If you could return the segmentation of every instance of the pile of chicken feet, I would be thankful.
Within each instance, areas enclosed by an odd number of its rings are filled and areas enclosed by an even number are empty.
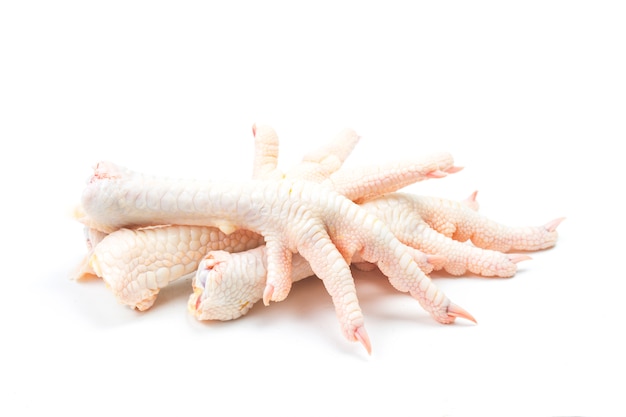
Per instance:
[[[441,178],[460,170],[448,153],[439,153],[422,158],[354,169],[341,166],[360,138],[353,130],[343,130],[327,145],[305,156],[300,164],[285,173],[278,169],[278,136],[269,126],[253,126],[255,149],[252,181],[231,183],[165,178],[138,173],[109,162],[99,162],[82,195],[81,204],[76,210],[76,218],[85,225],[88,252],[77,273],[79,279],[92,275],[100,276],[120,302],[142,311],[152,306],[160,290],[176,280],[194,273],[193,292],[188,303],[189,311],[201,320],[230,320],[244,315],[261,298],[265,305],[286,299],[293,282],[314,275],[320,278],[332,299],[343,334],[348,340],[360,342],[371,353],[370,345],[349,264],[361,269],[379,268],[397,290],[410,293],[439,323],[451,323],[458,317],[476,321],[469,313],[449,300],[425,274],[443,269],[456,276],[468,271],[485,276],[509,277],[515,275],[517,263],[530,257],[522,254],[505,254],[510,251],[535,251],[553,246],[557,238],[556,229],[562,218],[537,227],[506,227],[477,214],[476,194],[461,202],[396,192],[407,185],[430,178]]]

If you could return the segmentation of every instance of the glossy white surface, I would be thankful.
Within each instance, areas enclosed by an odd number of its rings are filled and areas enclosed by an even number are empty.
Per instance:
[[[495,2],[444,2],[427,5],[318,3],[305,7],[277,3],[207,7],[200,3],[108,2],[99,7],[64,1],[0,5],[0,115],[4,273],[0,300],[3,334],[0,381],[2,385],[1,415],[32,415],[58,409],[68,415],[119,415],[164,413],[170,415],[415,415],[619,415],[625,413],[622,379],[626,369],[623,314],[624,275],[623,156],[618,144],[626,137],[626,78],[624,8],[617,2],[526,2],[515,7]],[[76,283],[67,278],[84,253],[82,228],[69,217],[94,163],[104,158],[140,170],[181,177],[247,178],[252,170],[252,122],[266,122],[277,129],[282,143],[281,162],[285,168],[320,141],[327,141],[343,127],[355,128],[363,138],[348,163],[359,165],[447,149],[465,170],[451,177],[414,185],[408,191],[461,199],[477,189],[482,213],[511,225],[540,224],[565,215],[556,248],[532,255],[513,279],[453,278],[436,273],[437,283],[449,297],[472,313],[480,324],[437,325],[409,296],[395,292],[381,275],[354,273],[374,352],[369,358],[359,344],[344,341],[322,283],[312,278],[295,285],[288,300],[266,308],[258,304],[244,319],[222,323],[198,323],[186,312],[189,280],[165,290],[151,311],[140,314],[117,304],[101,281]]]

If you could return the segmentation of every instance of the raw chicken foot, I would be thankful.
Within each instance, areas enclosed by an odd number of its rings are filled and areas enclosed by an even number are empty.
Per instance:
[[[86,258],[93,269],[83,268],[88,272],[95,273],[104,279],[119,301],[141,310],[149,308],[153,303],[159,290],[170,282],[183,276],[197,263],[198,256],[209,250],[217,250],[220,243],[214,236],[221,232],[209,227],[163,226],[133,231],[124,229],[113,233]],[[331,185],[356,198],[361,198],[365,195],[376,195],[416,181],[432,178],[441,178],[452,172],[457,172],[460,168],[454,167],[450,155],[446,153],[437,154],[421,160],[400,162],[369,168],[360,168],[355,171],[337,171],[356,143],[358,138],[353,131],[347,130],[338,135],[332,143],[307,155],[299,165],[284,175],[276,169],[277,161],[278,139],[273,129],[263,126],[254,129],[256,150],[254,176],[268,178],[307,179],[311,181],[328,181],[332,175]],[[428,273],[434,266],[427,264],[427,260],[433,263],[437,260],[442,261],[441,257],[431,256],[409,249],[419,266]],[[198,243],[198,235],[206,242],[209,233],[210,249],[203,243]],[[236,232],[225,238],[232,242],[238,242]],[[103,173],[101,177],[110,178],[111,174]],[[93,235],[95,229],[88,229]],[[189,235],[195,233],[195,239]],[[120,251],[116,247],[125,249]],[[85,217],[84,212],[79,214]]]
[[[255,178],[290,179],[307,179],[311,181],[322,182],[357,201],[363,201],[377,196],[385,192],[393,191],[412,182],[427,178],[437,178],[458,170],[445,160],[452,160],[445,156],[430,167],[420,166],[413,163],[405,164],[390,164],[377,168],[368,168],[357,174],[353,172],[337,171],[359,138],[350,131],[344,132],[343,136],[331,146],[308,155],[300,165],[285,175],[276,170],[278,144],[275,132],[267,127],[255,128],[256,151],[254,174]],[[238,263],[228,259],[233,255],[226,252],[216,251],[218,242],[214,240],[210,248],[203,246],[192,240],[192,245],[178,244],[179,262],[181,254],[187,250],[196,256],[191,256],[193,262],[197,264],[198,246],[211,251],[198,273],[196,279],[205,290],[201,301],[197,289],[189,306],[193,310],[202,305],[203,318],[219,318],[226,319],[238,317],[243,314],[259,299],[258,293],[263,291],[267,264],[263,254],[265,247],[259,248],[236,255],[240,259],[247,257],[251,260],[246,264],[248,272],[242,275],[237,267]],[[173,252],[170,246],[163,253],[154,256],[152,263],[144,262],[141,268],[148,268],[147,274],[151,279],[129,267],[116,271],[118,276],[131,278],[126,281],[127,288],[133,287],[137,294],[137,287],[151,290],[166,285],[170,281],[187,273],[192,267],[188,265],[184,268],[171,260],[172,256],[165,252]],[[297,254],[293,256],[292,279],[296,280],[312,275],[313,271],[305,260]],[[196,228],[181,226],[165,226],[146,229],[154,242],[166,242],[158,235],[177,233],[184,229],[191,230]],[[500,263],[507,263],[514,267],[504,274],[500,271],[497,275],[506,276],[515,272],[514,263],[524,259],[524,255],[509,255],[501,259]],[[405,230],[412,230],[407,225],[421,221],[415,215],[406,217],[410,220],[391,228],[395,234],[401,236]],[[149,293],[134,306],[143,309],[151,305],[157,293]],[[169,263],[161,269],[161,280],[156,279],[155,268],[160,257],[167,258]],[[144,230],[133,231],[125,230],[111,234],[108,238],[111,242],[114,236],[123,236],[130,239],[133,233],[144,233]],[[109,252],[104,244],[99,256],[92,256],[94,266],[108,263],[102,261],[102,254]],[[369,349],[369,342],[363,328],[361,333],[355,332],[355,338],[360,340]],[[232,228],[232,224],[217,221],[217,225],[228,231]],[[220,305],[236,312],[232,313],[219,312]],[[105,171],[101,173],[101,177],[108,178],[116,176]],[[464,204],[469,207],[476,206],[475,200],[471,199]],[[106,281],[106,276],[116,275],[115,273],[104,273],[101,269],[100,274]],[[435,264],[438,269],[444,267],[450,271],[449,262],[443,265]],[[209,269],[217,279],[205,278]],[[199,229],[216,233],[215,229],[199,227]],[[235,302],[234,291],[240,291],[239,299]],[[84,217],[83,222],[93,225],[93,221]],[[410,246],[418,246],[415,242],[405,240]],[[554,221],[551,225],[553,231],[559,221]],[[423,263],[421,267],[427,269],[433,267]],[[241,296],[248,288],[250,296]],[[471,247],[448,239],[465,248]],[[388,196],[378,198],[379,204]],[[132,305],[132,300],[121,300]],[[247,283],[241,280],[245,277],[249,277]],[[360,260],[357,252],[354,261]],[[223,270],[225,275],[215,273]],[[233,239],[237,232],[228,237]],[[359,179],[354,186],[354,178]],[[395,223],[391,221],[387,224],[391,226]],[[172,271],[167,275],[167,267]],[[227,286],[231,294],[224,290]],[[188,261],[191,257],[184,255]],[[260,237],[251,232],[252,236]],[[436,158],[431,158],[434,163]]]
[[[516,273],[516,263],[531,258],[526,255],[518,254],[504,254],[512,250],[523,251],[536,251],[554,246],[558,236],[556,228],[564,218],[556,219],[542,226],[534,227],[509,227],[486,218],[475,211],[476,206],[475,193],[467,201],[459,202],[432,197],[427,197],[401,193],[394,193],[365,202],[361,206],[377,216],[391,228],[400,241],[425,253],[441,255],[446,259],[442,266],[448,272],[454,275],[462,275],[467,271],[484,276],[510,277]],[[470,239],[474,245],[463,244]]]
[[[440,255],[441,262],[425,262],[421,264],[422,269],[443,269],[455,275],[461,275],[467,270],[485,276],[509,277],[514,275],[517,263],[529,258],[525,255],[513,254],[509,255],[488,247],[496,247],[502,250],[539,250],[554,246],[557,236],[556,228],[562,219],[558,219],[538,227],[508,227],[484,218],[471,208],[475,200],[459,203],[438,198],[398,193],[393,193],[362,203],[361,207],[378,216],[402,242],[426,253]],[[211,251],[200,264],[193,282],[194,294],[189,297],[188,308],[199,320],[230,320],[242,316],[262,297],[266,271],[265,248],[261,247],[238,253]],[[313,271],[303,257],[294,254],[292,266],[292,280],[297,281],[313,275]],[[447,219],[448,223],[465,231],[454,236],[456,238],[470,235],[477,246],[466,244],[437,231],[441,219]],[[359,266],[358,259],[352,259]],[[449,226],[446,231],[451,235]]]
[[[227,236],[218,229],[212,227],[194,226],[160,226],[135,230],[121,229],[103,238],[88,256],[88,264],[97,276],[102,277],[119,302],[142,311],[146,310],[153,305],[160,290],[176,280],[195,273],[202,258],[210,251],[224,250],[235,253],[251,249],[263,244],[262,236],[246,230],[238,230]]]
[[[268,270],[265,294],[275,301],[284,300],[290,287],[291,254],[298,252],[309,261],[314,272],[322,279],[334,302],[344,335],[350,340],[360,340],[369,351],[370,346],[349,267],[350,255],[358,252],[365,261],[376,263],[397,290],[408,292],[439,322],[451,324],[457,316],[473,320],[467,312],[450,302],[421,271],[412,256],[414,250],[402,244],[381,221],[344,197],[321,185],[306,181],[254,181],[247,183],[215,184],[211,182],[175,180],[142,175],[108,163],[101,163],[97,167],[90,183],[83,194],[82,204],[86,216],[81,220],[88,226],[108,233],[122,227],[139,227],[168,224],[197,225],[211,225],[227,231],[239,227],[259,233],[265,237]]]

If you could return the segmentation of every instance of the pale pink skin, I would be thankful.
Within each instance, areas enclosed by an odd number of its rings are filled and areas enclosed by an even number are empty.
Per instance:
[[[176,280],[196,272],[200,262],[209,252],[222,250],[235,253],[251,249],[263,244],[262,236],[246,230],[238,230],[227,236],[217,228],[198,226],[165,226],[133,230],[123,229],[114,232],[103,238],[91,252],[87,261],[93,273],[102,278],[120,302],[142,311],[152,307],[160,290]]]
[[[267,281],[264,296],[265,300],[279,301],[285,298],[291,285],[291,259],[293,253],[299,253],[309,261],[313,270],[324,282],[333,299],[344,334],[351,340],[360,340],[369,351],[369,344],[349,267],[350,255],[357,253],[366,261],[378,264],[397,289],[410,292],[439,322],[449,323],[459,316],[471,318],[465,311],[451,303],[419,268],[412,257],[414,250],[401,244],[384,224],[329,187],[302,180],[265,180],[236,184],[217,184],[209,182],[185,181],[145,176],[109,163],[102,163],[97,166],[94,174],[83,194],[81,221],[91,228],[107,233],[126,227],[143,227],[170,224],[215,226],[226,232],[242,228],[257,232],[266,239]],[[329,172],[336,170],[343,162],[340,157],[336,168],[331,167]]]
[[[474,210],[475,193],[470,201],[458,202],[437,198],[398,193],[394,193],[365,202],[362,207],[374,214],[390,226],[400,241],[424,252],[443,256],[446,260],[441,267],[453,275],[462,275],[467,271],[484,276],[509,277],[515,275],[517,262],[531,258],[525,255],[504,253],[512,250],[525,251],[536,251],[554,246],[558,236],[556,228],[562,219],[558,219],[542,226],[530,227],[511,227],[500,224],[481,215]],[[463,244],[470,239],[474,245]]]
[[[509,277],[515,274],[518,262],[530,258],[525,255],[505,253],[487,248],[495,247],[519,250],[538,250],[554,246],[557,238],[556,228],[562,219],[558,219],[543,226],[533,227],[508,227],[489,220],[474,212],[475,200],[457,202],[436,198],[397,193],[393,193],[362,203],[362,207],[372,213],[378,213],[398,238],[406,244],[422,250],[416,252],[415,260],[426,273],[442,268],[455,275],[460,275],[468,271],[485,276]],[[201,263],[193,282],[194,292],[189,301],[189,308],[197,318],[205,320],[229,320],[242,316],[257,302],[262,299],[266,270],[264,246],[239,253],[220,251],[210,252]],[[311,268],[302,257],[294,254],[292,268],[292,280],[297,281],[313,275]],[[456,238],[469,236],[484,248],[474,246],[455,240],[451,236]],[[449,219],[443,234],[436,229],[444,223],[438,222],[442,218]],[[368,269],[359,260],[352,258],[360,269]],[[449,233],[452,229],[465,231],[457,234]],[[424,251],[436,255],[424,255]]]
[[[382,222],[342,196],[321,185],[303,181],[258,181],[242,184],[213,184],[209,182],[190,182],[141,176],[110,164],[100,164],[92,180],[83,195],[82,205],[86,215],[83,220],[87,226],[106,232],[125,227],[141,227],[163,224],[177,224],[238,227],[257,232],[266,240],[267,274],[266,296],[272,300],[279,301],[285,298],[290,287],[292,253],[298,252],[308,260],[314,272],[322,279],[334,302],[344,334],[351,340],[359,340],[369,349],[369,344],[349,267],[349,255],[358,252],[364,260],[377,264],[393,285],[400,291],[410,292],[435,319],[443,323],[451,322],[459,315],[470,316],[448,300],[419,268],[411,256],[412,251],[400,242]]]
[[[347,264],[352,259],[377,263],[397,289],[410,292],[440,322],[451,322],[458,316],[474,320],[468,313],[451,303],[434,286],[420,269],[432,270],[423,253],[401,243],[396,238],[411,230],[408,224],[421,222],[419,210],[405,216],[407,220],[371,216],[377,209],[372,201],[367,212],[330,190],[336,190],[356,201],[363,201],[423,179],[442,177],[457,170],[448,154],[432,156],[424,161],[389,164],[357,171],[338,170],[358,140],[353,131],[344,131],[328,146],[306,156],[301,164],[285,175],[276,170],[278,143],[274,130],[266,127],[254,128],[256,153],[253,176],[264,180],[246,184],[219,184],[177,181],[144,176],[110,164],[99,165],[84,195],[82,221],[96,230],[111,232],[120,227],[139,227],[163,224],[214,225],[227,232],[243,227],[263,234],[268,242],[268,246],[235,255],[221,251],[234,248],[209,246],[184,238],[196,226],[170,226],[133,232],[151,236],[153,242],[163,241],[160,235],[179,236],[178,258],[169,250],[150,249],[153,258],[145,259],[132,269],[127,262],[109,262],[103,260],[121,240],[132,239],[131,231],[113,233],[96,246],[90,260],[95,270],[108,281],[121,301],[140,309],[149,308],[159,289],[193,269],[202,253],[209,252],[194,281],[194,293],[188,306],[200,318],[230,319],[243,315],[256,300],[260,289],[265,302],[284,299],[292,282],[318,272],[334,301],[342,328],[349,340],[359,340],[369,352],[370,345]],[[525,258],[499,254],[494,275],[509,276],[515,272],[515,263]],[[436,268],[452,268],[440,256],[429,258]],[[489,274],[471,269],[474,253],[455,265],[468,264],[472,272]],[[285,225],[285,218],[290,221],[287,233],[276,235],[276,229]],[[234,259],[248,259],[245,274]],[[305,259],[291,254],[299,251],[318,268],[313,270]],[[169,266],[156,268],[154,263],[166,257]],[[421,247],[415,240],[399,239],[411,246]],[[497,263],[508,265],[507,273],[497,267]],[[205,226],[197,237],[213,229]],[[378,205],[385,206],[385,197],[380,197]],[[320,182],[323,186],[309,186],[309,182]],[[206,271],[212,272],[213,278],[207,280]],[[237,242],[236,232],[228,237]],[[471,198],[465,206],[475,205]],[[252,295],[242,299],[241,292]],[[300,215],[289,218],[292,211]],[[248,240],[251,247],[259,243]],[[328,258],[336,260],[328,266]]]

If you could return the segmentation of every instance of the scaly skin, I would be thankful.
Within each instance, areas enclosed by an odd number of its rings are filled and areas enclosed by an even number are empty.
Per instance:
[[[425,252],[440,255],[447,259],[442,268],[454,275],[461,275],[468,271],[485,276],[512,277],[517,270],[516,263],[530,258],[524,255],[509,255],[502,253],[512,250],[535,251],[552,247],[556,243],[557,235],[556,228],[562,219],[557,219],[543,226],[533,227],[509,227],[485,218],[474,210],[475,195],[465,202],[458,202],[432,197],[419,196],[401,193],[396,193],[365,202],[362,206],[388,224],[401,242]],[[475,246],[464,244],[470,238]]]
[[[155,228],[148,233],[138,231],[139,236],[133,236],[134,231],[114,232],[108,237],[106,245],[92,257],[91,264],[98,266],[99,275],[103,277],[119,301],[139,309],[145,309],[151,306],[159,289],[183,275],[188,270],[172,262],[173,254],[163,250],[159,251],[155,249],[162,241],[171,241],[172,237],[187,235],[189,230],[177,231],[181,226],[174,225]],[[277,162],[278,140],[274,130],[266,126],[254,127],[256,153],[255,158],[254,176],[266,179],[275,178],[304,179],[321,182],[326,180],[340,168],[358,140],[358,136],[351,130],[345,130],[338,135],[333,142],[307,155],[300,164],[286,174],[277,170]],[[406,183],[432,178],[437,178],[457,171],[449,154],[442,153],[417,161],[403,162],[365,169],[361,168],[352,175],[349,171],[339,178],[339,184],[343,184],[346,190],[356,197],[363,196],[359,192],[375,196],[377,188],[380,192],[388,191],[394,182]],[[408,250],[423,271],[430,272],[434,266],[427,263],[427,258],[432,262],[441,262],[441,257],[428,256],[409,248]],[[118,254],[123,253],[126,259],[121,259],[111,256],[111,247],[122,246],[127,248],[124,252],[114,251]],[[146,275],[154,276],[156,269],[169,278],[156,282],[147,280]],[[194,259],[198,251],[188,249],[192,253],[176,255]],[[103,178],[112,178],[116,175],[111,172],[104,172],[97,175]],[[201,233],[216,233],[212,228],[199,228]],[[176,245],[185,249],[186,239]],[[312,275],[312,271],[307,263],[308,275]],[[227,319],[233,316],[217,317]],[[130,178],[133,173],[127,173]]]
[[[175,280],[196,272],[199,263],[209,251],[223,250],[236,253],[257,247],[264,242],[261,236],[246,230],[239,230],[227,236],[216,228],[197,226],[164,226],[136,230],[120,229],[105,237],[94,249],[90,257],[89,263],[96,275],[102,277],[119,302],[143,311],[152,306],[160,290]]]
[[[300,163],[284,175],[278,168],[278,136],[271,127],[254,125],[252,130],[255,137],[255,159],[253,177],[257,179],[265,179],[284,178],[292,180],[316,182],[328,187],[354,201],[361,201],[393,191],[410,184],[430,178],[440,178],[461,169],[453,165],[453,160],[449,152],[431,155],[421,160],[404,161],[372,167],[359,168],[350,170],[339,170],[360,138],[354,131],[347,129],[338,134],[332,142],[306,155]],[[263,299],[267,306],[274,289],[272,283],[266,287]],[[345,259],[349,259],[354,253],[343,253]],[[265,254],[272,256],[271,247]],[[269,264],[270,274],[274,265]]]
[[[484,233],[499,229],[498,238],[499,243],[509,242],[509,247],[521,250],[537,250],[554,246],[557,236],[556,227],[560,219],[538,227],[522,227],[514,228],[496,224],[475,213],[475,198],[459,203],[432,197],[425,197],[399,193],[393,193],[362,203],[361,207],[378,216],[403,243],[421,250],[417,256],[424,256],[424,252],[439,255],[434,262],[428,262],[428,257],[416,261],[423,270],[444,268],[453,275],[461,275],[467,270],[485,276],[511,277],[516,271],[516,263],[528,258],[523,255],[509,255],[496,251],[472,246],[443,235],[433,229],[424,221],[422,216],[432,219],[438,217],[454,219],[466,228],[475,227],[475,234],[481,236],[483,224],[492,224]],[[188,309],[198,318],[204,320],[229,320],[242,316],[257,302],[262,299],[266,270],[264,246],[236,254],[221,251],[210,252],[200,265],[193,281],[194,293],[189,300]],[[293,255],[292,281],[298,281],[314,274],[302,256]]]
[[[329,187],[340,194],[357,203],[398,190],[411,184],[432,178],[442,178],[451,173],[459,172],[462,168],[454,166],[452,156],[446,152],[429,155],[425,157],[382,164],[375,166],[359,167],[351,169],[340,169],[359,139],[354,131],[347,129],[339,133],[332,142],[306,155],[299,164],[286,173],[278,170],[278,138],[275,131],[267,126],[253,126],[253,132],[255,139],[255,157],[253,179],[275,180],[284,178],[301,181],[312,181]]]
[[[360,340],[369,351],[369,344],[349,267],[349,255],[358,252],[365,261],[376,263],[397,290],[410,293],[438,322],[451,323],[457,316],[474,319],[461,308],[451,303],[419,268],[412,257],[412,250],[401,243],[383,223],[349,200],[324,186],[306,181],[253,181],[246,183],[219,184],[203,181],[184,181],[142,175],[108,163],[101,163],[96,168],[95,173],[83,194],[82,205],[86,216],[81,220],[88,226],[107,233],[123,227],[143,227],[162,224],[205,225],[231,230],[238,227],[256,232],[265,237],[268,270],[265,297],[275,302],[285,298],[291,285],[290,274],[292,254],[298,252],[310,263],[313,270],[323,281],[334,302],[343,331],[349,340]]]
[[[373,167],[364,167],[351,170],[339,170],[328,177],[323,183],[356,203],[361,203],[384,194],[391,193],[416,182],[431,178],[442,178],[451,173],[459,172],[462,168],[452,165],[452,157],[447,153],[437,153],[421,159],[388,163]]]
[[[210,210],[200,212],[200,223],[214,225],[228,233],[240,227],[253,228],[253,219],[244,219],[250,212],[263,208],[262,216],[281,216],[286,206],[297,213],[314,211],[312,223],[317,227],[320,215],[325,234],[317,242],[344,263],[336,270],[321,271],[331,274],[323,281],[333,298],[344,333],[350,340],[359,340],[369,352],[370,345],[351,280],[345,273],[347,263],[354,259],[363,268],[368,261],[376,263],[397,289],[410,292],[440,322],[451,322],[458,316],[473,320],[468,313],[448,301],[415,266],[430,270],[433,266],[425,263],[423,253],[402,244],[396,237],[403,237],[403,243],[418,247],[416,239],[404,238],[415,224],[424,225],[419,210],[409,211],[390,208],[391,212],[405,211],[408,216],[379,216],[385,225],[370,216],[362,216],[356,222],[336,221],[337,217],[355,215],[348,209],[342,211],[343,201],[335,205],[329,197],[331,188],[358,202],[375,199],[382,206],[390,202],[379,196],[419,180],[442,177],[461,169],[453,166],[450,154],[439,154],[417,162],[404,162],[352,171],[338,170],[359,139],[352,130],[345,130],[329,145],[307,155],[300,164],[285,174],[277,170],[278,138],[273,129],[263,126],[255,127],[255,159],[253,177],[259,180],[251,189],[241,185],[221,187],[210,183],[201,196],[192,192],[199,182],[178,182],[184,186],[159,187],[161,179],[142,175],[108,164],[99,165],[85,194],[86,210],[81,215],[83,222],[99,230],[114,231],[121,225],[138,226],[171,223],[196,224],[198,207]],[[194,293],[188,306],[200,318],[230,319],[244,314],[259,298],[259,290],[267,302],[284,298],[292,281],[317,273],[302,256],[292,253],[302,236],[272,234],[272,224],[260,234],[266,233],[269,245],[237,254],[211,250],[201,265],[194,281]],[[185,239],[178,237],[180,251],[173,262],[172,247],[160,251],[153,248],[137,256],[143,263],[135,261],[135,267],[119,267],[128,262],[103,258],[116,250],[103,245],[102,251],[91,257],[93,264],[106,281],[115,283],[121,301],[141,309],[151,306],[159,288],[187,273],[182,256],[197,264],[196,243],[185,246]],[[148,229],[151,243],[138,237],[143,231],[117,231],[107,237],[113,246],[114,239],[130,239],[142,245],[128,243],[133,250],[164,242],[164,236],[178,236],[185,227],[189,230],[200,229],[205,233],[216,233],[215,228],[173,225]],[[311,188],[320,195],[300,205],[285,197],[284,190],[274,184],[268,196],[263,193],[245,199],[249,213],[233,211],[233,202],[237,206],[242,196],[268,182],[290,184],[289,197],[294,190],[309,193],[309,187],[293,187],[302,182],[323,183],[323,189]],[[460,261],[453,255],[453,262],[443,263],[443,257],[431,256],[430,260],[438,270],[442,266],[458,272],[454,265],[467,265],[472,270],[472,259],[483,253],[477,250]],[[498,253],[495,270],[501,272],[497,264],[508,264],[508,274],[515,272],[515,263],[528,257],[521,255],[505,256]],[[459,242],[450,243],[438,248],[447,253],[457,253]],[[289,219],[291,231],[303,217],[311,223],[311,217],[296,216]],[[142,192],[132,184],[129,189],[119,185],[128,181],[142,184],[146,187]],[[475,198],[470,198],[464,206],[477,209]],[[480,229],[489,222],[477,227],[471,234],[481,237]],[[234,259],[247,259],[243,269]],[[559,219],[545,227],[554,231]],[[117,183],[111,188],[99,189],[104,184]],[[312,245],[309,255],[314,256],[318,248]],[[457,225],[459,230],[467,230],[462,222]],[[403,279],[408,269],[410,278]],[[451,215],[446,211],[440,218]],[[484,267],[481,273],[490,274]]]

